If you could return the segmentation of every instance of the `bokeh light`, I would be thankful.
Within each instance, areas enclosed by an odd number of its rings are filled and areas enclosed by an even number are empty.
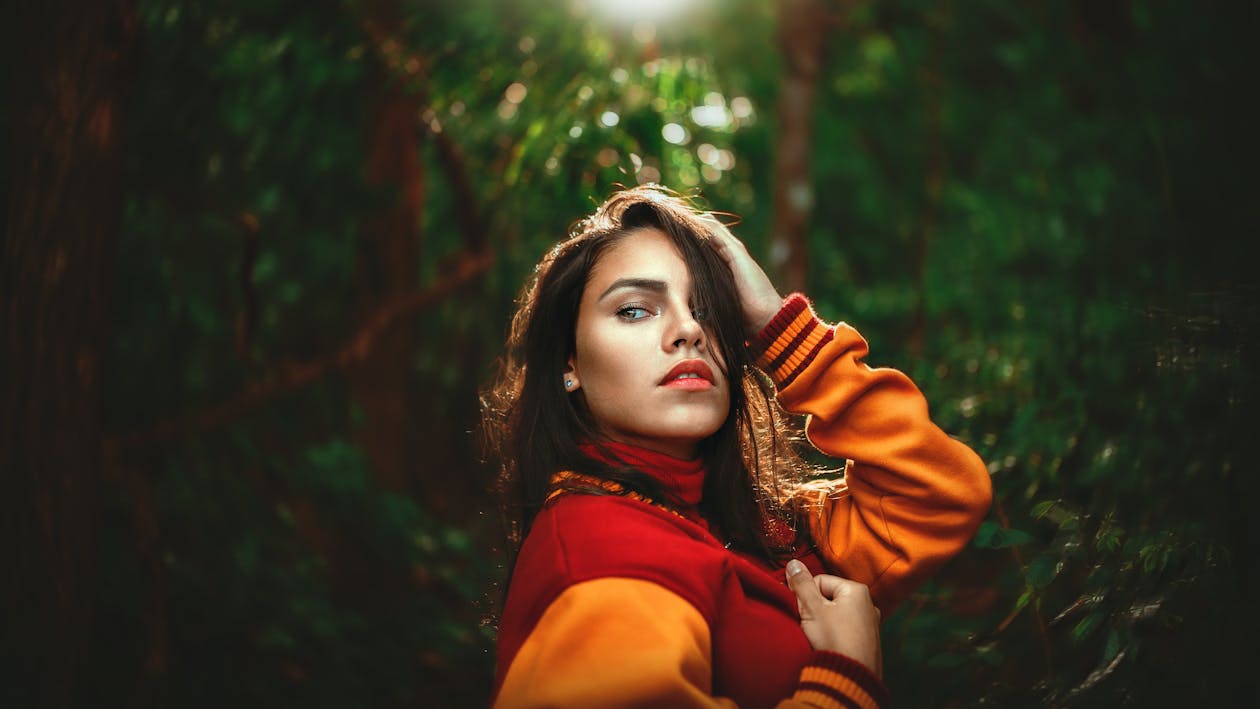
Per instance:
[[[619,24],[634,25],[648,22],[674,19],[703,4],[703,0],[587,0],[596,17]]]

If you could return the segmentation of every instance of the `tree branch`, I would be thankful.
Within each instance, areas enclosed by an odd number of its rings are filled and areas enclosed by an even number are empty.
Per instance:
[[[1036,621],[1043,652],[1047,680],[1054,677],[1053,656],[1048,627],[1039,607],[1042,593],[1038,590],[1032,587],[1031,597],[1026,607],[1030,608]],[[1008,515],[1000,497],[994,496],[994,508],[999,520],[1002,529],[1007,530],[1011,529]],[[1017,546],[1010,546],[1009,550],[1020,570],[1022,577],[1027,575],[1027,567]],[[1023,608],[1014,610],[999,626],[995,632],[1002,632],[1006,627]]]
[[[104,446],[106,461],[126,451],[167,444],[182,438],[203,433],[227,425],[249,411],[259,407],[282,395],[296,391],[330,374],[366,360],[377,341],[397,320],[441,301],[460,288],[479,277],[489,269],[493,256],[489,251],[479,254],[467,254],[459,260],[450,274],[427,287],[389,301],[371,315],[353,336],[336,351],[308,361],[288,363],[275,368],[272,375],[247,386],[234,397],[219,404],[132,432],[106,436]]]
[[[480,253],[487,247],[485,227],[475,189],[469,177],[463,152],[455,141],[446,133],[433,108],[431,99],[421,82],[429,63],[426,58],[408,50],[403,42],[391,36],[376,23],[369,20],[362,20],[360,25],[381,61],[423,108],[420,112],[422,126],[434,139],[438,161],[451,187],[456,215],[466,245],[473,253]]]
[[[784,0],[778,4],[777,44],[783,63],[777,109],[779,127],[774,148],[773,207],[769,264],[781,279],[781,285],[788,291],[807,290],[809,254],[809,223],[815,207],[814,187],[811,180],[814,127],[813,115],[825,53],[834,25],[841,24],[846,15],[831,12],[823,0]]]
[[[436,144],[439,161],[452,189],[456,216],[464,236],[464,243],[473,251],[479,253],[487,248],[486,233],[480,211],[476,194],[466,168],[463,154],[459,147],[442,129],[435,117],[430,126]]]

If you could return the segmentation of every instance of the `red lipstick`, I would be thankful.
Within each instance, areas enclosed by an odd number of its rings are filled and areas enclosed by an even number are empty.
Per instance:
[[[697,359],[689,359],[678,363],[665,375],[659,383],[662,386],[686,390],[705,390],[714,386],[714,379],[712,371],[704,361]]]

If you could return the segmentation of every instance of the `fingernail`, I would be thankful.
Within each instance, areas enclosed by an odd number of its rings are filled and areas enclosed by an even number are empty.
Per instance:
[[[798,560],[792,559],[786,566],[786,570],[789,577],[794,576],[807,570],[804,564]]]

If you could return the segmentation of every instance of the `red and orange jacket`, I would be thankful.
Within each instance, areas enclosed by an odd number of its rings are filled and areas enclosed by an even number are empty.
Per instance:
[[[554,498],[540,512],[520,552],[500,626],[495,707],[878,707],[886,702],[886,689],[865,666],[841,654],[812,651],[801,630],[795,596],[785,583],[783,569],[726,547],[695,510],[667,510],[632,496],[566,494]],[[967,446],[949,437],[929,420],[926,400],[904,374],[892,369],[872,369],[862,362],[869,348],[857,332],[844,324],[829,326],[818,320],[803,297],[796,293],[752,343],[758,364],[775,381],[781,406],[807,416],[806,437],[824,453],[849,459],[844,479],[810,494],[810,529],[817,551],[800,557],[815,575],[825,571],[866,583],[885,617],[902,598],[966,544],[990,506],[991,488],[986,466]],[[703,466],[627,446],[612,446],[613,453],[665,483],[686,503],[699,503]]]

